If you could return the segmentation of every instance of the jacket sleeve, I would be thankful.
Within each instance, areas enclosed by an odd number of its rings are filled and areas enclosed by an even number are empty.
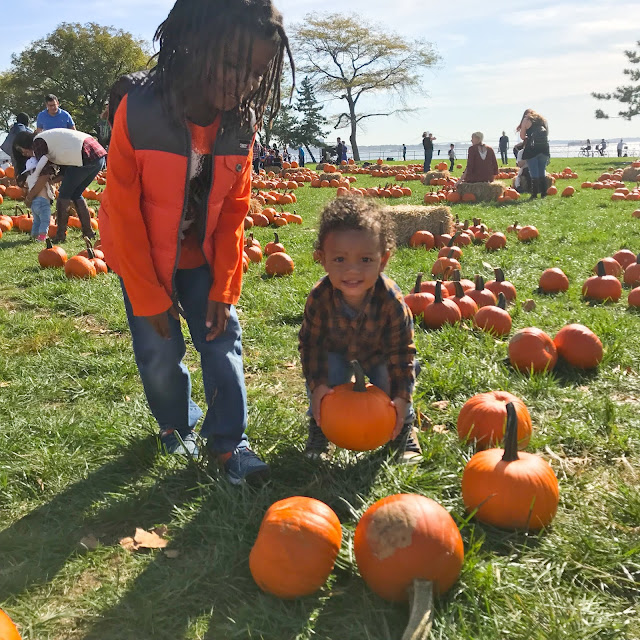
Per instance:
[[[229,194],[225,197],[213,235],[214,260],[211,266],[213,282],[209,294],[209,300],[235,305],[240,297],[243,273],[242,262],[244,231],[244,220],[249,210],[251,193],[252,161],[252,152],[250,152],[246,160],[243,168]]]
[[[491,147],[491,173],[494,180],[498,173],[499,173],[499,169],[495,153],[493,149]]]
[[[129,138],[126,115],[126,96],[116,114],[109,153],[108,176],[108,185],[105,193],[112,245],[117,257],[120,273],[135,316],[148,316],[158,314],[168,310],[172,304],[172,300],[159,281],[152,261],[150,244],[140,205],[142,194],[141,182],[134,151]]]

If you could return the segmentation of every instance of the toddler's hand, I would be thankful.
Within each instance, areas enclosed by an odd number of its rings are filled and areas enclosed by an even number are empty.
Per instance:
[[[311,395],[312,413],[317,425],[320,426],[320,410],[321,402],[325,395],[333,393],[333,389],[323,384],[315,388]]]
[[[394,439],[399,436],[404,423],[408,405],[408,402],[404,399],[399,397],[395,397],[390,403],[396,410],[396,422],[394,430],[390,439]]]

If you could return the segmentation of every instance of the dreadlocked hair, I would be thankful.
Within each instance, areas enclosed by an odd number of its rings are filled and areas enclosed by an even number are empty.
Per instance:
[[[396,246],[393,220],[390,215],[376,203],[370,199],[365,199],[355,196],[348,196],[337,198],[327,204],[321,214],[320,226],[317,239],[314,248],[322,250],[327,236],[332,232],[340,232],[353,230],[360,231],[370,231],[379,238],[381,253],[392,252]]]
[[[247,80],[251,71],[250,64],[253,53],[253,40],[257,37],[277,43],[277,52],[270,62],[257,89],[239,103],[234,112],[240,125],[251,123],[253,111],[258,128],[262,126],[265,111],[269,107],[269,127],[280,109],[281,93],[281,80],[285,51],[290,62],[295,87],[295,70],[288,38],[284,30],[282,16],[269,0],[177,0],[167,18],[157,27],[153,41],[159,43],[155,69],[167,110],[179,119],[185,116],[186,97],[208,84],[212,75],[222,65],[224,86],[230,79],[225,62],[228,58],[234,37],[238,36],[238,51],[248,53],[243,64],[239,59],[236,68],[236,87]]]

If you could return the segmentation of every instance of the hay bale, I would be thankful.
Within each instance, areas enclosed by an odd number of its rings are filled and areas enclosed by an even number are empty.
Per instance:
[[[497,201],[500,196],[504,193],[506,186],[502,181],[495,181],[490,183],[478,182],[480,183],[473,183],[459,182],[456,186],[456,190],[462,198],[466,193],[472,193],[475,197],[477,202],[486,202]]]
[[[627,181],[631,182],[635,182],[640,181],[640,168],[636,169],[632,167],[627,167],[623,172],[621,177],[622,181],[627,182]]]
[[[450,208],[446,206],[399,205],[393,206],[383,206],[383,210],[391,215],[395,225],[395,233],[398,246],[408,245],[410,238],[416,231],[423,230],[429,231],[435,235],[442,233],[442,229],[447,233],[454,233],[454,223]]]
[[[450,179],[450,174],[448,170],[442,171],[437,171],[433,170],[435,171],[430,171],[423,175],[421,179],[422,184],[427,185],[425,186],[430,186],[432,179],[441,178]]]
[[[256,198],[251,198],[250,200],[249,213],[248,211],[249,214],[260,213],[262,212],[263,207],[259,200],[255,199]]]
[[[338,180],[338,181],[342,180],[343,176],[338,172],[334,173],[321,173],[319,177],[320,180],[326,180],[330,181],[334,179]]]
[[[270,172],[274,172],[275,175],[278,176],[280,175],[282,171],[282,167],[278,165],[266,165],[265,164],[264,169],[267,174]]]

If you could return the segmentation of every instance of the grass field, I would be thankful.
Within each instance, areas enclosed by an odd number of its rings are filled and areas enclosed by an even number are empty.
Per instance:
[[[133,357],[118,280],[114,274],[87,281],[68,281],[60,270],[40,271],[36,257],[40,247],[21,234],[8,231],[0,242],[0,604],[19,625],[25,640],[97,640],[258,639],[397,640],[406,622],[407,608],[377,599],[359,577],[352,552],[352,536],[359,514],[377,499],[392,493],[417,492],[443,503],[460,526],[465,545],[465,564],[458,584],[437,602],[432,637],[444,640],[605,640],[640,639],[640,314],[628,311],[625,291],[619,304],[589,305],[580,298],[581,287],[597,260],[625,247],[640,253],[640,220],[630,217],[638,202],[610,202],[611,191],[579,191],[570,199],[556,197],[510,205],[454,205],[461,219],[478,217],[500,231],[515,220],[539,227],[539,241],[524,246],[510,237],[506,250],[489,256],[479,245],[464,250],[463,275],[490,274],[483,261],[502,267],[518,290],[518,302],[512,309],[514,329],[535,325],[553,335],[566,323],[581,322],[597,332],[605,347],[605,357],[597,372],[579,373],[561,365],[551,374],[528,377],[514,372],[506,361],[508,339],[497,340],[461,326],[432,333],[417,327],[416,338],[423,369],[417,383],[416,404],[435,426],[420,433],[425,459],[417,468],[398,468],[378,453],[356,457],[342,452],[330,466],[303,459],[306,403],[297,350],[297,336],[306,295],[323,271],[310,258],[319,211],[335,189],[299,189],[297,209],[305,224],[279,229],[281,239],[297,266],[293,277],[265,279],[262,266],[251,265],[238,308],[244,332],[245,365],[249,396],[249,435],[254,447],[272,466],[273,480],[259,491],[231,487],[211,468],[161,456]],[[459,409],[472,394],[502,388],[523,397],[533,416],[534,434],[529,449],[548,458],[560,481],[561,503],[553,525],[541,534],[508,533],[467,520],[460,494],[460,473],[474,450],[458,442],[455,426]],[[263,594],[251,579],[247,559],[264,512],[273,501],[292,495],[307,495],[326,501],[339,514],[345,534],[341,554],[327,586],[314,596],[288,603]],[[160,552],[133,554],[119,547],[118,539],[158,524],[167,525],[174,559]],[[417,271],[429,269],[436,253],[401,248],[392,259],[386,272],[408,292]],[[543,298],[535,292],[540,272],[550,266],[560,266],[572,282],[568,293]],[[560,182],[560,187],[594,178],[617,161],[610,159],[570,160],[580,179]],[[205,404],[196,351],[189,345],[186,359],[193,374],[195,399]],[[413,181],[410,202],[421,203],[426,188]],[[65,248],[70,255],[82,247],[77,230]],[[89,550],[80,542],[86,535],[98,538],[98,548]],[[272,230],[258,229],[256,235],[263,245],[272,238]],[[521,302],[533,297],[536,310],[523,312]],[[357,184],[374,185],[379,181],[359,175]],[[552,160],[552,170],[562,169],[567,161]]]

